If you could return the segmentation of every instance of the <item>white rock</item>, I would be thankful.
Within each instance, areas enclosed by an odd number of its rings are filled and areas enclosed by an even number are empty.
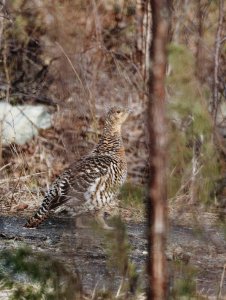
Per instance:
[[[21,105],[13,106],[6,102],[0,102],[0,132],[2,139],[3,145],[8,145],[11,143],[15,143],[20,145],[24,144],[38,134],[38,129],[46,129],[51,127],[51,115],[47,111],[45,106],[41,105],[34,106],[32,105]]]

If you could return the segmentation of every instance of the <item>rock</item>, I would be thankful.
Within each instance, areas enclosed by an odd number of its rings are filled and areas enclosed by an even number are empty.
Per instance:
[[[47,111],[46,107],[42,105],[36,105],[38,106],[30,105],[19,105],[13,106],[6,102],[0,102],[0,123],[2,135],[2,141],[3,145],[8,145],[12,143],[17,143],[15,144],[23,145],[31,139],[38,134],[38,129],[46,129],[51,127],[51,115]]]

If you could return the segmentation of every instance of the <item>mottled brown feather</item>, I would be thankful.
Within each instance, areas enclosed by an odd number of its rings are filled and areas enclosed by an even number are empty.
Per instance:
[[[114,206],[120,188],[126,179],[127,171],[126,157],[121,135],[121,126],[129,114],[128,109],[115,107],[110,109],[106,117],[104,129],[103,133],[98,143],[91,153],[75,162],[58,177],[47,192],[40,207],[34,215],[26,222],[25,227],[30,228],[36,227],[48,218],[50,211],[65,205],[69,208],[71,215],[78,216],[89,213],[92,214],[103,211],[107,207]]]

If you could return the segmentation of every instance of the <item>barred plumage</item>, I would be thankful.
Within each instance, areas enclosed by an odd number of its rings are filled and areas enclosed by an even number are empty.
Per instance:
[[[70,210],[72,215],[76,217],[89,213],[97,216],[104,228],[109,228],[103,218],[103,214],[106,208],[110,209],[115,206],[119,189],[126,179],[127,171],[127,167],[124,148],[121,135],[121,126],[126,119],[129,113],[128,109],[113,107],[109,111],[105,120],[104,130],[99,142],[91,153],[75,162],[56,179],[46,194],[40,207],[33,217],[30,218],[25,225],[25,227],[32,228],[36,227],[44,221],[49,216],[49,212],[58,208],[65,204]]]

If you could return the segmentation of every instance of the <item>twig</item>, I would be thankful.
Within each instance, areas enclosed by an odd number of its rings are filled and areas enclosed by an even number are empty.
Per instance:
[[[219,63],[220,50],[221,42],[221,37],[223,25],[224,11],[224,2],[223,0],[219,0],[219,12],[218,25],[215,43],[214,63],[214,74],[213,93],[212,112],[213,117],[214,121],[214,124],[216,124],[217,113],[218,109],[219,102],[218,91],[219,79],[218,81]]]
[[[63,47],[57,42],[56,43],[57,45],[60,49],[68,61],[73,71],[80,83],[84,90],[85,92],[85,88],[83,83],[80,77],[73,64],[71,60],[66,53]]]
[[[143,71],[143,78],[144,82],[147,82],[149,78],[149,73],[150,64],[149,53],[151,42],[151,37],[152,39],[151,33],[152,35],[151,26],[152,19],[151,16],[151,8],[150,1],[144,1],[147,3],[146,5],[144,17],[144,26],[143,30],[144,34],[143,44],[144,54],[144,59],[143,64],[144,62]]]
[[[194,140],[193,144],[193,148],[192,165],[192,169],[191,180],[190,193],[190,197],[191,197],[189,202],[192,204],[196,203],[195,202],[195,195],[196,197],[195,189],[196,175],[198,174],[197,169],[198,171],[198,159],[196,151],[196,141]]]
[[[71,60],[67,54],[62,46],[57,42],[55,42],[56,44],[60,49],[66,58],[78,80],[82,87],[85,94],[86,94],[86,89],[80,77],[73,64]],[[91,96],[91,92],[89,88],[87,86],[87,89],[89,93],[89,97],[87,99],[89,105],[93,120],[95,120],[95,117],[92,109],[92,105],[89,99]]]
[[[4,47],[2,52],[3,54],[3,64],[6,80],[7,84],[6,93],[6,102],[9,102],[10,89],[11,85],[10,74],[7,61],[7,50],[8,50],[7,46],[7,42],[5,39],[4,43]]]
[[[96,33],[97,40],[99,45],[101,45],[103,43],[102,40],[102,28],[100,20],[100,17],[98,15],[98,10],[97,5],[95,0],[92,0],[92,4],[93,8],[94,18]]]
[[[33,176],[34,176],[46,173],[47,172],[38,172],[30,175],[22,176],[18,178],[6,179],[1,180],[0,183],[0,184],[4,184],[10,182],[17,182],[19,180],[25,180]]]
[[[222,295],[222,291],[224,280],[226,267],[226,263],[223,267],[222,276],[221,274],[221,279],[220,283],[218,296],[217,299],[221,299]]]
[[[0,50],[2,47],[2,42],[3,40],[4,44],[3,48],[4,47],[2,52],[3,56],[3,66],[5,74],[7,85],[6,96],[6,100],[8,103],[9,99],[10,85],[11,84],[10,80],[9,69],[8,71],[7,60],[7,48],[6,39],[5,42],[3,38],[4,24],[4,11],[3,11],[5,7],[5,0],[3,0],[1,1],[0,14]]]
[[[97,283],[95,285],[94,289],[92,293],[92,297],[91,300],[94,300],[95,299],[97,287],[99,283],[99,281],[97,281]]]
[[[2,171],[7,167],[11,165],[12,163],[11,162],[5,165],[0,168],[0,171]],[[0,134],[0,139],[1,141],[1,132]],[[1,142],[0,141],[0,146],[1,146]]]
[[[120,295],[121,290],[124,284],[124,276],[121,281],[118,289],[115,297],[118,298]]]
[[[4,26],[4,15],[3,11],[5,4],[5,0],[3,0],[1,4],[0,11],[0,50],[1,48],[2,38]]]

